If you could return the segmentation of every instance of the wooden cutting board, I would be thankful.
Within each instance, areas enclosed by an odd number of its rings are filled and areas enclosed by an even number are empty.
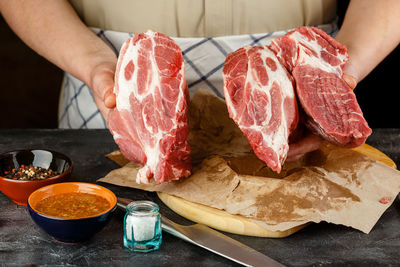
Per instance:
[[[223,231],[236,234],[252,236],[278,238],[286,237],[294,233],[308,225],[308,224],[301,225],[284,231],[276,232],[266,230],[254,222],[242,216],[230,214],[224,211],[209,207],[204,205],[191,202],[184,199],[160,192],[157,194],[164,204],[180,215],[192,221],[210,226],[211,227]],[[380,151],[373,147],[366,144],[363,145],[354,149],[354,150],[383,163],[391,167],[396,168],[396,164],[390,158]]]

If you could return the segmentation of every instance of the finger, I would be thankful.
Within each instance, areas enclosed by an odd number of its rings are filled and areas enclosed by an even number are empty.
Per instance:
[[[355,87],[356,87],[357,83],[356,79],[353,76],[345,74],[344,73],[343,78],[348,85],[353,91]]]
[[[290,156],[292,157],[287,157],[286,160],[288,162],[293,162],[298,160],[304,156],[304,154],[298,154],[300,155]]]
[[[353,63],[351,59],[349,59],[349,60],[346,64],[343,69],[343,76],[342,76],[345,81],[352,90],[355,88],[359,80],[359,78],[358,80],[359,74],[357,69]]]
[[[94,79],[93,88],[98,97],[102,100],[107,108],[114,108],[116,103],[115,99],[115,95],[113,94],[114,80],[114,74],[110,71],[102,71],[99,73],[97,73]]]
[[[313,134],[309,133],[303,138],[297,142],[292,144],[290,144],[289,150],[287,156],[287,161],[291,161],[299,159],[302,156],[307,153],[318,149],[322,143],[321,138]]]
[[[105,93],[104,102],[106,107],[110,109],[115,108],[116,106],[116,96],[112,91],[112,89],[110,89]]]
[[[94,99],[97,106],[99,110],[106,122],[107,122],[108,114],[109,116],[110,109],[107,108],[104,103],[101,99],[98,98],[100,97],[95,96]]]

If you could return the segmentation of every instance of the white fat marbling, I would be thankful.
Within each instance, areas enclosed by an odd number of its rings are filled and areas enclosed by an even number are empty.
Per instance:
[[[125,111],[132,112],[131,104],[129,99],[132,94],[140,103],[149,95],[154,95],[155,90],[160,90],[161,78],[159,74],[159,69],[154,57],[154,49],[156,45],[154,38],[156,33],[150,30],[145,33],[150,39],[152,43],[152,50],[148,58],[150,67],[148,71],[151,78],[147,85],[146,91],[140,95],[138,92],[138,87],[137,83],[138,73],[138,64],[139,52],[142,48],[140,39],[135,45],[131,45],[132,39],[125,43],[121,49],[121,50],[126,49],[125,53],[120,60],[122,60],[119,73],[117,78],[118,82],[118,93],[116,88],[113,89],[117,96],[116,101],[116,106],[119,111]],[[142,111],[142,114],[136,114],[139,116],[143,116],[144,125],[148,132],[152,133],[152,137],[155,141],[155,145],[146,144],[142,147],[147,158],[147,161],[144,167],[139,171],[136,179],[138,183],[148,183],[148,179],[146,175],[148,171],[155,173],[157,165],[166,156],[161,153],[159,145],[161,140],[166,137],[178,127],[178,125],[175,120],[175,125],[167,131],[162,132],[159,128],[157,132],[153,131],[152,126],[148,124]],[[184,67],[182,62],[180,73],[182,75],[180,87],[175,89],[180,91],[179,92],[178,100],[175,107],[177,111],[182,104],[182,101],[185,101],[185,84]],[[126,66],[132,59],[134,66],[134,71],[130,80],[125,79],[124,71]],[[144,143],[146,142],[146,138],[142,137],[140,131],[137,133]],[[132,122],[124,121],[128,124]]]

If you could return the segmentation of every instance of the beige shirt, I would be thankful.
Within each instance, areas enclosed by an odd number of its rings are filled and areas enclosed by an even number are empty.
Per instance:
[[[125,32],[144,32],[150,29],[160,32],[172,37],[211,37],[244,34],[263,33],[294,28],[299,26],[324,24],[333,21],[336,15],[336,0],[331,0],[69,0],[87,26],[104,29]]]

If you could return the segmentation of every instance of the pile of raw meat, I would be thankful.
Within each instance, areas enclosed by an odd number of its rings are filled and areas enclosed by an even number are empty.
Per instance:
[[[352,91],[342,78],[342,70],[348,58],[346,48],[321,30],[311,27],[300,27],[282,37],[275,38],[269,46],[243,47],[227,56],[223,72],[225,98],[230,116],[246,136],[256,155],[275,171],[280,172],[289,150],[289,140],[304,125],[314,133],[337,145],[347,147],[355,147],[363,144],[371,132]],[[138,34],[126,41],[121,50],[116,71],[114,92],[117,97],[117,107],[111,113],[108,121],[110,130],[125,157],[132,161],[143,164],[136,178],[138,183],[148,183],[151,178],[160,183],[189,176],[191,172],[190,149],[187,139],[188,133],[188,90],[185,80],[182,52],[172,39],[160,33],[149,31],[142,34]]]
[[[355,96],[351,89],[342,78],[342,70],[348,58],[346,47],[342,45],[321,30],[313,27],[300,27],[288,33],[282,37],[275,38],[269,46],[243,47],[227,56],[223,72],[225,97],[230,116],[237,124],[246,136],[256,155],[275,171],[280,172],[282,165],[286,158],[289,147],[289,138],[303,122],[313,132],[332,143],[345,147],[354,147],[362,145],[370,134],[371,130],[364,118]],[[304,117],[299,120],[299,113]]]

